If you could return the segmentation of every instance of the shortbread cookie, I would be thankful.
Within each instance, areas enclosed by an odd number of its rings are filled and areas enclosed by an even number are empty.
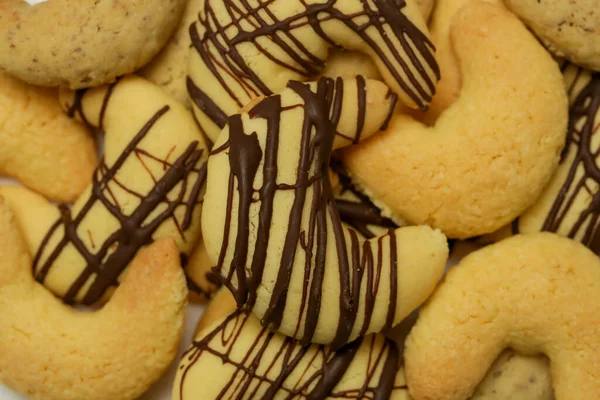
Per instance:
[[[513,351],[507,350],[498,357],[477,389],[472,399],[477,400],[553,400],[552,393],[552,385],[549,372],[547,359],[543,357],[526,357],[515,354]],[[232,295],[227,289],[223,288],[217,292],[200,319],[195,336],[199,340],[206,336],[205,332],[210,326],[223,319],[235,311],[236,305]],[[186,388],[180,393],[174,392],[174,398],[179,399],[192,398],[200,398],[184,396],[183,393],[197,393],[190,378],[181,374],[173,389]],[[401,323],[400,328],[407,327],[400,332],[396,329],[392,330],[395,335],[390,337],[396,342],[403,341],[412,325],[412,315]],[[397,387],[390,398],[397,400],[412,400],[406,387]],[[191,374],[199,374],[202,372],[194,370],[200,366],[190,366]],[[399,352],[403,349],[403,343],[398,343]],[[404,382],[402,377],[398,376],[399,381]],[[403,370],[397,373],[404,375]],[[196,349],[199,342],[195,341]]]
[[[516,236],[474,252],[448,273],[445,279],[421,310],[419,319],[407,339],[405,353],[407,383],[415,400],[467,399],[499,353],[505,348],[512,348],[523,354],[546,354],[549,358],[556,400],[596,400],[600,390],[600,259],[581,244],[550,232]]]
[[[44,199],[22,188],[2,188],[2,192],[13,207],[34,258],[33,273],[36,279],[68,303],[76,301],[88,304],[95,303],[119,283],[126,268],[140,248],[160,238],[174,238],[180,251],[188,254],[197,242],[200,234],[200,206],[206,173],[205,164],[207,154],[200,133],[190,112],[156,86],[140,78],[127,76],[114,85],[64,95],[65,105],[71,113],[91,126],[106,132],[104,158],[94,174],[93,182],[72,207],[55,207]]]
[[[580,241],[596,253],[600,255],[600,228],[598,223],[600,216],[600,156],[598,150],[600,146],[600,73],[593,73],[570,64],[564,66],[564,76],[570,99],[570,119],[566,145],[563,151],[559,167],[555,174],[538,201],[514,222],[506,231],[526,233],[544,231],[550,231]]]
[[[413,224],[427,224],[440,229],[450,238],[466,238],[491,232],[510,222],[536,201],[558,164],[560,151],[564,144],[568,117],[568,101],[559,67],[546,51],[514,15],[498,6],[475,1],[462,8],[455,17],[452,32],[452,42],[461,64],[463,83],[460,98],[442,114],[431,128],[406,115],[395,115],[386,131],[344,151],[344,164],[353,181],[384,211],[384,215]]]
[[[454,17],[461,8],[474,1],[484,1],[499,5],[503,4],[502,0],[437,0],[435,6],[435,10],[432,16],[430,25],[431,39],[436,48],[436,58],[440,67],[441,73],[441,77],[436,88],[436,94],[432,100],[430,107],[425,114],[420,117],[429,124],[433,124],[440,114],[452,104],[456,101],[460,94],[461,83],[462,79],[458,61],[452,44],[451,35],[451,28]]]
[[[45,86],[67,86],[74,89],[95,86],[114,81],[116,77],[127,74],[143,66],[157,54],[176,27],[187,0],[131,0],[124,2],[115,0],[97,1],[52,0],[33,5],[21,0],[9,0],[0,3],[0,68],[13,75],[30,83]]]
[[[355,0],[276,0],[265,3],[245,3],[241,6],[222,0],[206,0],[199,12],[199,20],[189,29],[193,47],[190,54],[188,89],[198,121],[213,141],[227,122],[227,116],[234,114],[254,99],[282,91],[290,80],[306,81],[319,74],[325,65],[329,49],[336,46],[363,52],[373,59],[388,85],[400,96],[401,102],[415,108],[425,109],[435,91],[435,85],[439,77],[439,70],[433,54],[434,48],[428,37],[426,25],[416,5],[413,1]]]
[[[576,64],[595,70],[600,72],[600,2],[596,0],[546,0],[542,1],[536,0],[505,0],[507,7],[524,21],[547,46],[550,51],[561,57],[565,57]]]
[[[203,235],[209,256],[215,266],[213,270],[233,293],[239,306],[245,305],[266,324],[305,342],[331,344],[335,349],[359,336],[390,328],[404,318],[430,294],[443,271],[448,253],[445,235],[426,226],[402,228],[367,241],[354,230],[342,225],[329,178],[330,153],[333,149],[354,143],[376,132],[386,122],[395,103],[395,97],[382,82],[358,79],[333,81],[325,78],[309,84],[292,81],[281,94],[266,97],[245,113],[232,116],[216,142],[209,158],[207,184],[202,221]]]
[[[303,346],[300,341],[291,339],[279,333],[274,333],[261,326],[259,320],[251,314],[238,311],[219,321],[200,333],[188,351],[183,355],[173,387],[172,399],[180,400],[235,398],[242,399],[296,398],[301,399],[362,399],[366,397],[375,399],[406,398],[406,387],[401,369],[401,356],[394,342],[381,335],[372,335],[356,340],[336,352],[324,346],[315,345]]]
[[[0,336],[0,379],[6,385],[35,399],[54,400],[91,400],[136,399],[164,372],[175,356],[183,327],[187,293],[184,276],[179,263],[179,252],[172,240],[160,240],[138,254],[122,285],[117,289],[110,302],[97,312],[84,312],[70,308],[33,280],[31,275],[32,261],[26,244],[18,229],[16,221],[4,201],[0,198]]]
[[[190,52],[191,41],[189,33],[189,27],[196,20],[198,12],[204,0],[186,0],[186,5],[176,30],[167,43],[156,57],[142,69],[139,72],[140,75],[161,87],[168,93],[187,107],[191,108],[186,86],[186,82],[188,67],[188,59]]]
[[[82,125],[69,120],[60,108],[57,91],[31,86],[0,72],[0,174],[14,177],[27,186],[53,200],[64,202],[70,202],[76,199],[90,182],[97,160],[94,140]]]

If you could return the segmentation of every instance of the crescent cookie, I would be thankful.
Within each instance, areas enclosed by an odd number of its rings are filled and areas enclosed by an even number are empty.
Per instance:
[[[395,97],[383,83],[358,78],[349,80],[323,78],[310,84],[292,81],[282,93],[264,98],[246,112],[232,116],[215,144],[208,161],[207,187],[202,218],[203,237],[215,273],[234,295],[239,306],[245,305],[267,325],[305,342],[328,344],[337,349],[358,336],[391,328],[417,307],[433,290],[443,271],[448,254],[445,235],[426,226],[400,228],[368,240],[341,222],[329,178],[329,161],[332,150],[355,142],[374,133],[385,124],[395,104]]]
[[[139,253],[133,262],[129,273],[110,301],[100,311],[84,312],[70,308],[33,280],[31,274],[32,262],[27,245],[7,204],[0,196],[0,339],[0,380],[9,387],[35,399],[54,400],[90,400],[137,399],[165,371],[175,356],[183,328],[187,294],[184,275],[179,262],[179,253],[172,240],[159,241]]]
[[[510,229],[506,229],[497,236],[502,236],[510,230],[514,233],[527,233],[543,231],[550,231],[580,241],[597,254],[600,254],[600,229],[599,225],[600,211],[600,158],[598,150],[600,146],[600,73],[593,73],[570,64],[564,64],[564,76],[570,99],[570,118],[566,144],[563,151],[559,167],[538,201],[514,222]]]
[[[332,399],[336,398],[355,399],[372,398],[377,399],[406,398],[406,387],[401,369],[401,356],[395,343],[378,334],[361,338],[345,346],[336,352],[325,346],[314,345],[305,346],[299,341],[271,331],[261,326],[259,320],[250,313],[236,311],[200,332],[187,352],[183,355],[177,371],[172,394],[173,400],[218,399],[226,398],[249,399],[297,398],[302,399]]]
[[[338,47],[360,51],[372,58],[388,85],[399,95],[402,102],[414,108],[425,109],[433,96],[439,72],[434,56],[434,48],[428,37],[426,25],[414,1],[394,0],[275,0],[267,2],[245,2],[239,5],[225,0],[206,0],[198,15],[198,21],[189,28],[192,44],[189,66],[188,90],[197,119],[209,137],[214,140],[227,121],[227,116],[237,113],[244,106],[259,97],[281,92],[290,80],[306,81],[318,75],[325,65],[329,48]]]
[[[439,117],[434,126],[429,127],[406,115],[394,115],[386,131],[346,150],[343,156],[344,165],[352,179],[388,217],[411,224],[426,224],[442,230],[448,237],[461,239],[492,232],[510,222],[536,201],[558,164],[560,151],[564,143],[567,124],[567,98],[560,70],[551,57],[514,15],[496,5],[475,1],[462,8],[454,18],[452,40],[463,74],[461,97]]]
[[[505,348],[512,348],[523,354],[546,354],[549,358],[556,400],[597,399],[600,392],[600,273],[600,259],[580,243],[550,233],[539,233],[513,237],[470,254],[451,270],[428,301],[421,309],[419,318],[405,342],[406,377],[411,393],[416,400],[468,399],[498,354]]]
[[[53,200],[64,202],[70,202],[76,199],[90,182],[97,160],[94,139],[88,133],[83,126],[72,121],[63,113],[59,104],[57,91],[32,86],[0,72],[0,175],[7,175],[18,179],[21,183]]]
[[[176,26],[187,0],[129,0],[125,2],[116,0],[96,1],[52,0],[33,5],[21,0],[7,0],[0,3],[0,69],[29,83],[44,86],[67,86],[74,89],[96,86],[114,81],[116,77],[130,73],[144,65],[154,57],[166,42]]]
[[[34,277],[67,303],[76,302],[92,304],[109,296],[112,289],[119,284],[127,267],[139,249],[160,238],[173,238],[181,252],[188,254],[199,239],[201,202],[206,174],[205,164],[207,156],[202,137],[190,112],[156,86],[140,78],[131,76],[120,80],[116,84],[74,93],[65,93],[63,97],[69,112],[92,127],[106,133],[104,158],[94,174],[93,181],[72,207],[62,206],[56,207],[40,197],[22,188],[6,187],[0,190],[12,206],[34,258],[33,271]]]
[[[318,392],[316,383],[310,379],[322,379],[332,362],[344,362],[341,356],[345,349],[335,353],[323,346],[311,345],[309,349],[301,348],[299,342],[261,328],[256,318],[242,313],[235,317],[230,315],[236,311],[235,300],[226,288],[219,290],[202,315],[197,328],[194,342],[182,360],[173,387],[173,399],[179,400],[207,398],[236,398],[249,399],[264,398],[266,393],[275,397],[296,394],[295,398],[336,398],[341,395],[345,399],[365,398],[405,400],[411,400],[404,378],[403,367],[399,365],[394,377],[387,375],[388,384],[394,378],[394,387],[390,392],[368,387],[363,369],[352,374],[355,364],[367,366],[369,370],[379,374],[377,366],[384,367],[383,361],[373,359],[381,353],[372,353],[371,362],[360,353],[363,349],[376,350],[380,345],[369,341],[374,339],[379,341],[379,334],[364,338],[345,375],[330,376],[331,393]],[[472,400],[552,400],[552,390],[547,361],[541,358],[532,358],[519,356],[507,350],[497,360],[479,386]],[[286,353],[303,357],[295,363],[287,363],[291,367],[278,383],[276,377],[285,364]],[[299,376],[298,371],[307,371],[311,375],[302,377],[292,388],[301,388],[292,393],[287,390],[294,383],[293,378]],[[238,390],[231,388],[226,392],[224,384],[234,378],[231,374],[235,374],[235,385],[239,383]],[[307,365],[316,348],[322,350],[324,354],[316,354],[315,364]],[[268,375],[251,374],[251,367],[255,371],[262,371],[271,365]],[[258,342],[252,344],[257,351],[243,353],[256,337]],[[228,354],[228,360],[224,363],[218,358],[220,354]],[[342,394],[342,385],[355,386],[356,390],[344,389]],[[219,342],[223,335],[231,339],[225,344]],[[323,365],[321,357],[329,357],[329,363]],[[269,382],[280,385],[280,388],[270,387]],[[375,392],[380,397],[371,397]],[[221,389],[221,397],[216,393]],[[251,356],[242,359],[247,353]],[[240,320],[245,326],[239,326]],[[222,323],[229,317],[229,322]],[[401,345],[398,349],[401,355]]]
[[[190,52],[191,40],[189,34],[189,26],[196,20],[198,11],[205,0],[186,0],[186,5],[176,30],[167,43],[160,52],[154,59],[138,72],[141,76],[161,87],[170,95],[186,106],[188,108],[192,108],[187,93],[186,82],[188,66],[188,59]]]
[[[600,3],[596,0],[546,0],[542,1],[536,0],[505,0],[506,6],[526,23],[553,53],[560,57],[564,57],[576,64],[595,70],[600,72]]]

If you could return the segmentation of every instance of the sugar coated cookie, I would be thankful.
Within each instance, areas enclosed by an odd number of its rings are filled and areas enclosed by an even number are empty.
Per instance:
[[[550,50],[559,56],[564,57],[577,64],[600,72],[600,3],[596,0],[504,0],[508,8],[520,17],[536,34],[547,46]]]
[[[600,229],[598,224],[600,216],[600,158],[598,150],[600,146],[600,73],[593,73],[567,63],[564,67],[565,83],[569,91],[570,103],[570,118],[566,145],[563,151],[559,167],[538,201],[514,222],[509,229],[514,233],[526,233],[544,231],[551,231],[580,241],[596,253],[600,255]]]
[[[401,355],[393,341],[385,339],[383,335],[370,335],[352,342],[336,352],[324,346],[315,345],[303,346],[300,342],[262,327],[258,319],[251,314],[238,311],[219,321],[200,333],[188,351],[183,355],[173,387],[172,398],[178,400],[234,398],[243,399],[266,399],[291,397],[302,399],[362,399],[366,397],[377,399],[403,398],[406,392],[401,366]]]
[[[107,296],[122,278],[123,273],[139,249],[160,238],[173,238],[182,253],[189,253],[197,242],[200,234],[200,206],[206,174],[205,163],[207,156],[202,137],[190,112],[156,86],[140,78],[131,76],[120,80],[117,84],[63,95],[69,113],[76,116],[87,124],[106,133],[104,158],[95,172],[92,183],[72,207],[63,206],[57,207],[23,188],[4,188],[0,190],[13,207],[34,258],[33,272],[36,279],[65,301],[92,304]]]
[[[349,80],[323,78],[307,85],[293,80],[281,94],[266,97],[244,113],[232,116],[216,142],[209,158],[207,184],[202,221],[203,234],[209,257],[216,266],[213,270],[233,293],[239,305],[245,305],[261,318],[262,322],[304,342],[331,344],[334,349],[359,336],[389,328],[403,319],[431,293],[444,268],[448,253],[445,235],[426,226],[402,228],[368,240],[341,222],[329,178],[330,153],[333,149],[356,142],[374,133],[385,123],[396,101],[383,83],[358,78]]]
[[[127,276],[110,301],[100,310],[93,312],[82,312],[66,306],[31,277],[32,261],[27,246],[7,205],[0,197],[0,339],[0,380],[6,385],[35,399],[54,400],[93,400],[136,399],[164,372],[174,358],[183,327],[187,293],[184,276],[179,263],[179,252],[172,240],[158,241],[138,254]]]
[[[132,72],[147,63],[163,46],[177,25],[186,0],[129,0],[125,2],[116,0],[96,1],[52,0],[33,5],[21,0],[9,0],[0,2],[0,68],[12,75],[33,84],[45,86],[67,86],[74,89],[95,86],[111,82],[117,77]]]
[[[344,164],[353,180],[387,216],[413,224],[426,224],[440,229],[450,238],[466,238],[494,231],[512,220],[535,202],[557,166],[561,149],[564,144],[568,117],[567,98],[559,66],[513,14],[496,5],[475,1],[462,8],[455,17],[452,32],[452,42],[461,66],[463,81],[460,98],[440,116],[432,128],[406,115],[394,115],[386,131],[344,151]]]
[[[411,393],[416,400],[467,399],[499,353],[505,348],[512,348],[523,354],[546,354],[549,358],[556,400],[597,399],[600,392],[600,277],[600,259],[581,244],[549,232],[516,236],[484,248],[469,255],[447,274],[445,279],[421,310],[419,318],[406,341],[405,355],[407,380]]]
[[[58,101],[58,91],[36,87],[27,84],[0,72],[0,175],[7,175],[18,179],[21,183],[53,200],[64,202],[74,201],[83,191],[90,182],[97,160],[94,139],[83,126],[72,121],[63,113]]]
[[[325,65],[329,49],[336,46],[363,52],[373,59],[388,85],[400,96],[401,102],[413,107],[425,109],[435,91],[435,85],[439,77],[439,70],[433,54],[434,49],[428,37],[426,25],[414,1],[388,0],[276,0],[265,3],[247,2],[242,6],[223,0],[207,0],[199,11],[198,20],[190,29],[193,48],[190,55],[188,89],[198,120],[210,138],[214,140],[227,121],[227,116],[234,114],[257,97],[281,92],[290,80],[306,81],[319,74]]]

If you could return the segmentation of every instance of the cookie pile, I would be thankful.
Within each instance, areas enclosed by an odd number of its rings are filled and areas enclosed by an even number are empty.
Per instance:
[[[0,188],[0,382],[35,399],[137,399],[176,362],[178,368],[172,384],[172,399],[271,399],[560,400],[600,398],[600,5],[597,1],[453,0],[200,0],[73,2],[69,0],[15,1],[0,3],[0,173],[21,183]],[[176,360],[189,302],[208,302],[189,349]],[[479,248],[462,258],[459,254],[466,246]]]

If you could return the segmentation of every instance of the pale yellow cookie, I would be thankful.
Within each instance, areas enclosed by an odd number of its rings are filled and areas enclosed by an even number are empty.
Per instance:
[[[93,400],[136,399],[164,372],[175,356],[183,327],[187,293],[184,276],[179,263],[179,252],[172,240],[162,240],[141,251],[134,261],[127,276],[110,301],[100,311],[86,312],[70,308],[33,280],[31,275],[32,261],[27,246],[7,205],[0,199],[0,379],[2,383],[34,399],[53,400]]]
[[[188,66],[188,59],[190,52],[191,41],[189,33],[189,27],[197,18],[198,13],[204,0],[186,0],[186,5],[177,28],[167,43],[156,57],[143,68],[139,72],[140,75],[161,87],[168,93],[187,107],[191,108],[190,100],[187,93],[186,82]]]
[[[379,335],[370,335],[355,341],[336,352],[324,346],[312,345],[303,347],[300,342],[262,327],[258,319],[251,314],[240,312],[235,312],[199,333],[191,347],[183,356],[178,368],[172,394],[174,400],[216,399],[233,398],[246,400],[271,398],[330,399],[342,398],[347,399],[406,399],[406,387],[401,369],[401,356],[395,343]]]
[[[335,198],[329,179],[329,158],[332,150],[358,141],[376,132],[386,122],[396,100],[383,83],[359,78],[334,81],[326,78],[307,84],[292,80],[282,93],[264,98],[247,112],[232,116],[215,144],[208,162],[207,190],[204,201],[202,227],[205,244],[215,272],[233,293],[239,305],[249,307],[264,323],[304,342],[329,344],[336,348],[359,336],[392,328],[430,295],[443,270],[449,252],[444,234],[425,226],[401,228],[368,240],[342,223],[335,205]]]
[[[450,238],[466,238],[494,231],[512,220],[535,202],[557,166],[567,127],[567,98],[559,67],[542,46],[514,15],[496,5],[473,1],[461,9],[454,19],[452,41],[461,64],[463,83],[460,98],[440,116],[432,128],[405,115],[395,115],[386,131],[346,150],[344,154],[345,167],[353,180],[387,216],[413,224],[427,224],[440,229]]]
[[[27,84],[0,72],[0,175],[7,175],[15,178],[25,185],[51,199],[62,202],[70,202],[76,199],[90,182],[97,160],[94,139],[82,125],[70,120],[61,110],[58,100],[58,91],[36,87]]]
[[[405,104],[413,108],[425,109],[435,91],[435,85],[440,76],[434,56],[434,49],[428,37],[426,24],[415,2],[399,0],[392,3],[386,0],[335,0],[324,2],[320,0],[276,0],[263,3],[255,1],[248,2],[242,7],[224,0],[206,0],[199,11],[198,20],[190,29],[192,47],[190,56],[188,90],[198,121],[213,141],[227,122],[227,117],[237,112],[255,98],[280,92],[290,80],[306,81],[318,75],[325,66],[329,49],[336,46],[365,53],[373,60],[384,79]]]
[[[132,76],[122,79],[114,85],[73,93],[64,93],[63,100],[70,113],[91,126],[106,133],[104,157],[94,175],[93,181],[71,208],[62,206],[58,208],[24,188],[6,187],[0,189],[13,208],[34,259],[33,273],[36,279],[65,301],[91,304],[109,296],[111,291],[122,279],[126,268],[140,248],[160,238],[173,238],[181,252],[188,254],[199,240],[201,203],[206,173],[205,164],[207,153],[202,136],[190,112],[156,86],[140,78]]]
[[[594,0],[504,0],[508,8],[522,19],[548,47],[550,51],[561,57],[565,57],[578,65],[600,71],[600,1]]]
[[[550,375],[548,359],[542,356],[532,357],[521,356],[511,350],[503,352],[493,364],[471,398],[471,400],[554,400],[551,377]]]
[[[537,202],[509,226],[489,237],[485,240],[496,240],[512,233],[527,233],[543,231],[549,231],[578,240],[593,250],[596,254],[600,254],[600,230],[598,224],[600,213],[600,156],[598,152],[600,145],[600,74],[588,71],[571,64],[565,64],[563,68],[566,85],[570,100],[570,120],[566,146],[562,153],[559,167]]]
[[[459,64],[451,38],[451,28],[454,17],[461,8],[474,1],[484,1],[502,6],[502,0],[436,0],[435,10],[431,18],[431,22],[429,26],[431,34],[431,38],[436,48],[436,58],[440,67],[441,73],[441,77],[436,88],[436,94],[432,100],[429,110],[421,118],[429,124],[433,124],[442,112],[455,102],[459,96],[462,80]]]
[[[51,0],[31,5],[21,0],[5,0],[0,3],[0,69],[29,83],[45,86],[67,86],[73,89],[96,86],[114,81],[117,77],[130,73],[143,66],[157,54],[176,27],[186,2],[185,0],[130,0],[126,1],[110,0],[97,1]]]
[[[507,350],[498,357],[475,392],[472,399],[476,400],[553,400],[552,384],[548,367],[548,360],[544,357],[526,357],[518,355],[513,351]],[[221,288],[215,295],[201,317],[196,330],[196,337],[199,341],[206,336],[207,328],[226,317],[235,311],[236,305],[234,298],[226,288]],[[188,398],[187,393],[194,394],[202,393],[202,389],[195,388],[187,374],[181,374],[175,384],[174,390],[185,388],[181,393],[174,392],[174,398],[179,399]],[[403,368],[397,372],[397,382],[401,382],[390,395],[389,399],[400,400],[411,400],[412,398],[408,393],[408,388],[404,385]],[[410,329],[410,316],[399,327],[403,331],[393,330],[391,338],[396,341],[403,340]],[[190,366],[190,373],[199,375],[203,372],[197,370],[199,366]],[[200,342],[196,341],[193,346],[198,348]],[[398,348],[402,352],[402,345]],[[198,380],[199,384],[205,380]],[[384,396],[381,400],[387,400]],[[185,359],[182,364],[186,364]]]
[[[554,391],[557,400],[596,400],[600,390],[600,259],[581,244],[550,232],[516,236],[474,252],[449,271],[444,280],[420,311],[420,317],[405,342],[406,377],[411,393],[416,400],[467,399],[473,392],[498,354],[505,348],[512,348],[522,354],[531,355],[543,353],[549,357]]]

